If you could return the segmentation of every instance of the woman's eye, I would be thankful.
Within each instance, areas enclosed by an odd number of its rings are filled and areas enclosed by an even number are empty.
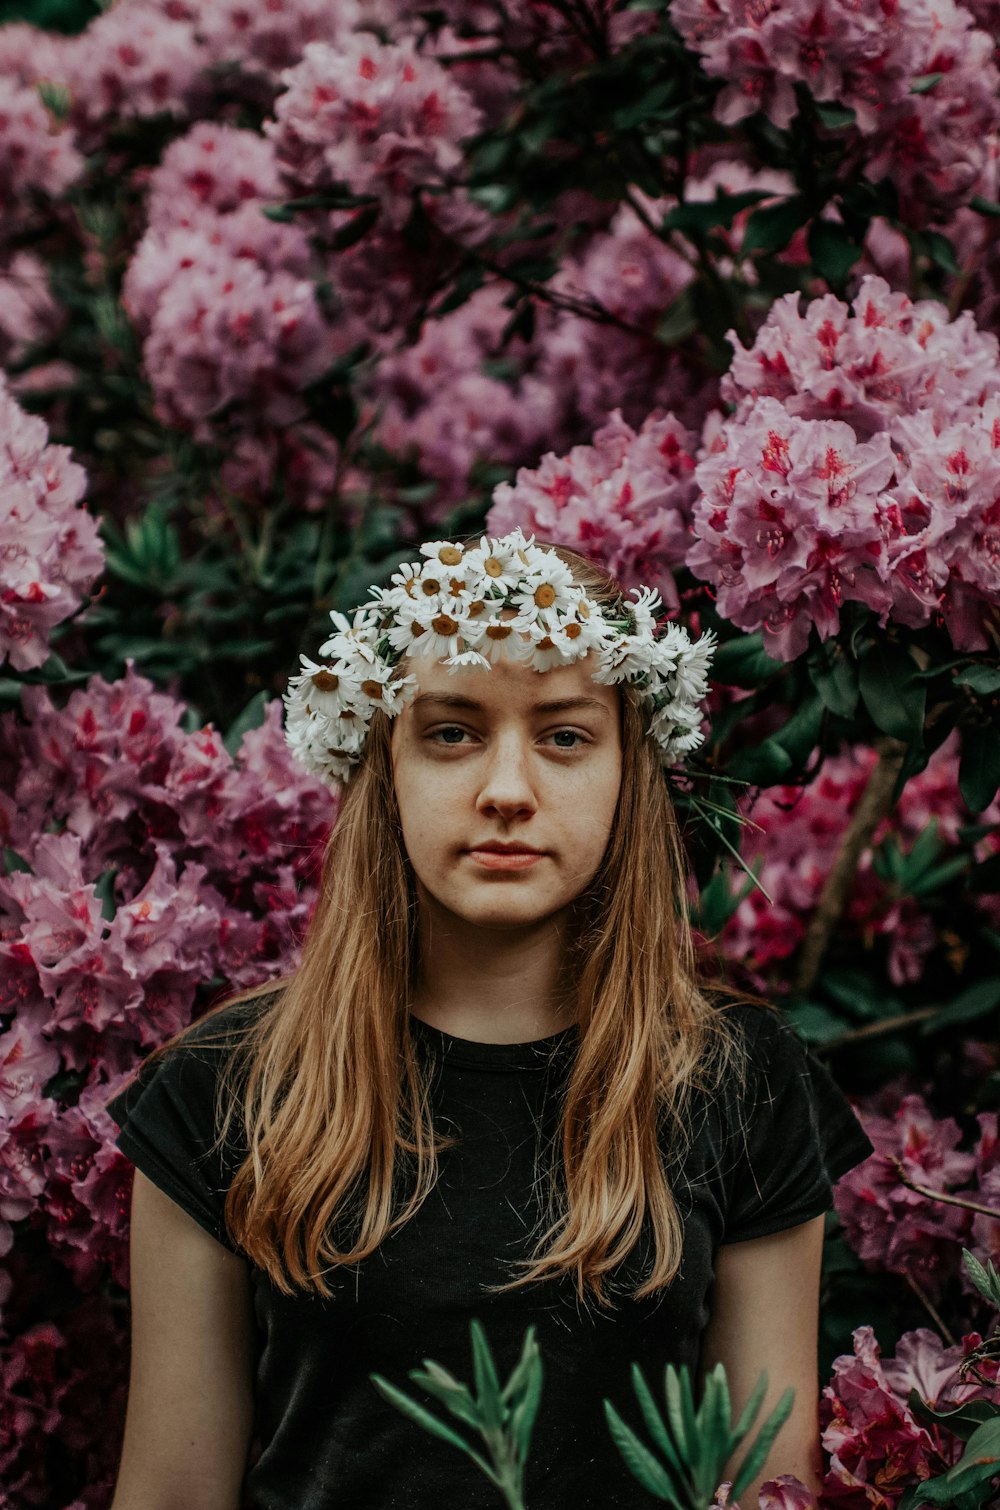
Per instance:
[[[428,735],[430,741],[453,747],[459,746],[463,741],[467,731],[459,726],[441,726],[430,731]],[[561,729],[544,738],[554,740],[558,749],[569,751],[577,749],[584,742],[584,737],[577,731],[569,729]]]

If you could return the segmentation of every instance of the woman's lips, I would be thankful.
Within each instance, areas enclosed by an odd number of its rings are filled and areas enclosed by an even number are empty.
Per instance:
[[[474,862],[487,869],[517,871],[528,869],[544,857],[543,853],[531,851],[520,851],[506,852],[494,850],[472,850],[467,852]]]

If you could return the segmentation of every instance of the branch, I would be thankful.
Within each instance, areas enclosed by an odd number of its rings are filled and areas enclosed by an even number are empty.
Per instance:
[[[1000,1210],[956,1196],[941,1192],[913,1181],[903,1172],[902,1163],[896,1156],[890,1156],[890,1162],[895,1166],[900,1183],[927,1198],[973,1211],[1000,1221]]]
[[[890,736],[882,736],[876,743],[878,758],[845,832],[842,843],[823,888],[818,907],[805,932],[793,986],[798,994],[807,995],[811,990],[833,933],[846,907],[861,856],[879,823],[891,811],[893,790],[907,750],[906,744]]]

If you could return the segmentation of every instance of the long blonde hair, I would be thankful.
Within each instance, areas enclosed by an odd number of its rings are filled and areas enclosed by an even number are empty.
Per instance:
[[[316,905],[294,974],[227,998],[196,1021],[196,1027],[232,1006],[272,993],[276,998],[241,1033],[220,1074],[215,1112],[221,1148],[239,1111],[247,1152],[227,1191],[223,1213],[229,1236],[284,1294],[307,1288],[330,1297],[322,1270],[359,1263],[414,1214],[437,1182],[437,1153],[455,1142],[433,1126],[429,1071],[417,1054],[408,1014],[420,974],[414,875],[404,848],[392,774],[389,718],[376,711],[361,762],[344,792],[323,862]],[[739,1084],[746,1070],[741,1041],[716,994],[767,1003],[700,977],[686,900],[684,855],[674,811],[638,696],[622,685],[622,783],[608,846],[595,879],[575,904],[567,981],[574,982],[578,1046],[564,1086],[549,1181],[548,1222],[520,1276],[493,1290],[504,1291],[565,1274],[574,1275],[578,1298],[612,1305],[602,1282],[636,1246],[645,1222],[651,1225],[655,1257],[636,1300],[669,1285],[680,1267],[684,1231],[670,1176],[684,1160],[692,1091],[717,1089],[731,1072]],[[621,591],[613,576],[575,552],[540,541],[558,554],[594,600],[611,604]],[[145,1065],[184,1039],[191,1026],[153,1050]]]

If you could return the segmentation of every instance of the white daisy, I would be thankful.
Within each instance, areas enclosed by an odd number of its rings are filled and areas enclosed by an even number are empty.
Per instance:
[[[336,718],[344,706],[349,704],[358,691],[359,680],[352,672],[317,663],[302,654],[300,660],[302,671],[289,679],[288,687],[284,695],[285,707],[294,708],[307,716],[314,712],[329,718]]]
[[[459,543],[448,541],[435,541],[423,543],[420,547],[420,553],[428,558],[447,573],[452,573],[463,566],[464,548]]]
[[[482,586],[499,587],[506,592],[515,587],[524,573],[526,563],[516,554],[524,539],[517,531],[510,535],[494,539],[485,535],[481,538],[480,547],[465,552],[463,563],[466,574],[476,581],[486,578]]]
[[[545,625],[552,624],[560,614],[569,613],[576,605],[579,591],[574,584],[570,570],[558,557],[550,555],[544,558],[544,569],[526,574],[525,579],[509,596],[510,603],[518,610],[517,625],[522,629],[540,619]]]
[[[646,587],[631,589],[632,594],[636,596],[636,603],[628,605],[635,619],[637,632],[641,633],[645,630],[651,634],[655,634],[655,624],[656,616],[663,606],[659,591]]]

